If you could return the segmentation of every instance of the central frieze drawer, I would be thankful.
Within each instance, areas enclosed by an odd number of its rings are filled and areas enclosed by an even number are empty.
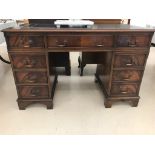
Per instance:
[[[33,68],[46,68],[46,56],[44,55],[39,54],[35,55],[27,54],[11,54],[10,57],[11,57],[14,68],[19,69],[28,68],[26,69],[30,68],[28,69]]]
[[[7,36],[8,47],[11,49],[12,48],[20,48],[24,49],[31,48],[43,48],[45,47],[44,43],[44,39],[43,36],[37,35],[11,35]]]
[[[113,45],[113,35],[91,35],[77,36],[79,35],[71,36],[56,36],[52,35],[54,36],[48,36],[47,39],[47,46],[48,48],[61,47],[99,47],[97,48],[106,47],[112,47]]]
[[[150,46],[150,35],[146,34],[138,34],[136,35],[132,34],[134,35],[128,34],[121,34],[116,37],[117,38],[116,41],[116,45],[119,47],[146,47]]]
[[[19,97],[24,98],[45,98],[49,97],[49,95],[48,86],[18,86]]]
[[[47,72],[35,71],[17,71],[19,72],[15,72],[17,83],[25,83],[23,84],[28,83],[26,84],[32,83],[30,84],[37,83],[45,83],[49,82],[47,80]]]
[[[113,45],[113,35],[96,35],[98,36],[94,35],[89,35],[91,36],[82,36],[81,39],[81,46],[84,47],[112,47]]]
[[[121,67],[143,67],[145,63],[146,57],[146,55],[144,54],[117,54],[119,55],[115,55],[114,62],[114,68]]]
[[[113,84],[111,90],[111,94],[114,95],[118,95],[121,96],[119,95],[124,96],[136,96],[138,92],[138,88],[139,88],[138,84],[122,84],[116,83],[118,84]]]
[[[48,48],[57,47],[80,47],[80,36],[57,36],[51,35],[53,36],[47,36],[47,46]]]
[[[138,70],[117,70],[113,71],[113,73],[112,80],[115,81],[125,81],[132,82],[136,82],[140,81],[140,80],[142,76],[142,71]]]

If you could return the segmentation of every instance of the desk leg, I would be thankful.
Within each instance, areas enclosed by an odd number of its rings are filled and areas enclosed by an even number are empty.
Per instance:
[[[80,76],[83,76],[83,70],[86,65],[87,64],[82,64],[81,62],[80,69]]]
[[[52,89],[51,94],[52,100],[54,98],[55,88],[56,90],[56,85],[58,82],[58,75],[56,75],[54,80]]]
[[[86,65],[87,64],[83,64],[82,60],[81,60],[79,55],[78,60],[79,66],[78,67],[80,70],[80,76],[83,76],[83,70]]]
[[[104,104],[105,108],[111,108],[112,106],[112,101],[111,101],[107,99],[105,99]]]
[[[40,99],[36,100],[38,99],[32,100],[33,99],[29,100],[25,100],[21,99],[23,100],[18,99],[17,102],[18,102],[18,106],[20,110],[25,110],[27,106],[34,104],[39,104],[37,103],[42,104],[43,104],[47,106],[47,109],[53,109],[53,100],[51,99]]]
[[[137,107],[138,106],[139,98],[132,101],[132,107]]]
[[[104,103],[105,108],[111,108],[112,105],[112,101],[109,99],[107,94],[101,81],[98,75],[96,73],[95,76],[95,83],[98,83],[103,91],[105,99],[103,100],[105,100]]]
[[[33,99],[32,98],[30,99],[19,99],[21,98],[17,99],[19,109],[21,110],[25,110],[27,106],[31,105],[32,104],[39,104],[37,103],[46,105],[47,109],[53,109],[53,100],[56,87],[57,82],[58,82],[57,78],[58,78],[57,74],[54,79],[53,86],[51,92],[51,97],[43,99],[42,98],[38,99],[37,98]]]
[[[130,102],[132,107],[136,107],[138,106],[139,98],[141,97],[137,96],[133,96],[135,97],[129,96],[130,97],[126,96],[127,97],[123,96],[112,96],[108,94],[104,86],[104,85],[97,74],[95,74],[95,82],[99,84],[104,94],[104,102],[105,108],[111,108],[113,103],[116,102],[122,101],[126,101]]]

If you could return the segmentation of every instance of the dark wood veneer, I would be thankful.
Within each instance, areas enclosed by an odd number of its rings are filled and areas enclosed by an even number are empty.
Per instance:
[[[8,43],[9,43],[8,45],[9,49],[18,48],[18,49],[22,48],[20,49],[25,48],[25,49],[28,48],[44,48],[44,43],[43,38],[44,40],[43,36],[38,35],[32,36],[34,35],[26,35],[22,34],[24,35],[12,35],[7,37]]]
[[[19,92],[19,97],[22,98],[47,98],[49,95],[48,87],[46,86],[18,86]]]
[[[11,62],[12,60],[12,65],[13,65],[15,69],[22,69],[26,68],[24,69],[36,68],[34,69],[41,68],[46,68],[46,58],[44,53],[44,55],[42,54],[37,54],[39,55],[33,54],[34,55],[30,54],[21,54],[17,53],[19,54],[15,53],[17,54],[13,53],[15,54],[10,54]]]
[[[135,34],[129,33],[131,34],[121,34],[116,37],[116,43],[118,47],[145,47],[150,46],[150,38],[149,34],[143,33],[138,33],[140,34],[136,33],[138,34],[134,33]]]
[[[137,70],[133,69],[135,70],[114,70],[113,73],[112,80],[115,81],[122,81],[125,82],[123,81],[130,82],[137,82],[141,80],[142,75],[142,71],[141,70]]]
[[[111,89],[111,95],[114,96],[112,95],[116,96],[114,95],[119,96],[136,96],[138,92],[138,84],[134,83],[135,84],[120,83],[113,83]]]
[[[18,84],[23,83],[30,84],[39,83],[37,84],[41,83],[45,83],[49,82],[47,80],[47,73],[45,70],[44,72],[38,71],[16,71],[15,74],[17,81],[17,83],[20,83]]]
[[[146,55],[144,54],[133,54],[124,52],[126,53],[122,54],[116,54],[115,57],[114,64],[114,68],[117,67],[128,67],[126,68],[133,67],[143,67],[145,63]]]
[[[100,64],[97,65],[95,77],[97,82],[100,84],[105,96],[105,102],[104,100],[105,107],[110,108],[113,102],[121,100],[132,102],[132,106],[138,106],[139,97],[139,92],[142,79],[151,43],[151,39],[154,31],[154,29],[145,29],[128,25],[116,24],[111,25],[95,25],[91,28],[55,28],[54,26],[44,27],[31,27],[29,26],[14,28],[3,30],[6,38],[8,50],[18,95],[18,100],[19,109],[23,109],[27,106],[34,103],[42,103],[46,105],[48,109],[53,108],[53,98],[57,80],[57,75],[51,71],[51,78],[49,75],[49,63],[51,67],[53,63],[48,61],[50,60],[49,52],[58,52],[73,51],[92,52],[97,53],[93,60],[98,59]],[[100,52],[100,57],[96,56]]]

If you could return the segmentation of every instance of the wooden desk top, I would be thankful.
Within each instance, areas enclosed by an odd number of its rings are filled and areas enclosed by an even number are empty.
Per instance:
[[[4,32],[155,32],[155,29],[151,28],[142,27],[136,26],[125,24],[95,24],[90,28],[56,28],[55,25],[49,24],[48,25],[42,24],[25,24],[27,25],[16,26],[18,27],[8,28],[1,31]]]

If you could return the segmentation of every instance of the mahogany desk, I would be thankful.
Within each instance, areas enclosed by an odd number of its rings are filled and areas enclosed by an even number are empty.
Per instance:
[[[18,96],[17,102],[18,102],[19,109],[25,109],[29,105],[35,103],[41,103],[47,105],[48,110],[53,108],[53,98],[58,76],[53,74],[50,78],[49,71],[49,59],[48,52],[79,51],[85,52],[90,51],[103,52],[102,63],[97,65],[95,77],[102,89],[104,93],[105,99],[104,104],[106,108],[110,108],[113,102],[121,100],[126,101],[131,101],[132,106],[137,106],[139,99],[139,91],[145,67],[151,44],[151,40],[155,29],[135,27],[134,26],[121,24],[103,25],[95,25],[91,28],[57,28],[51,25],[42,26],[40,25],[27,25],[3,30],[6,39],[9,56],[12,68]]]

